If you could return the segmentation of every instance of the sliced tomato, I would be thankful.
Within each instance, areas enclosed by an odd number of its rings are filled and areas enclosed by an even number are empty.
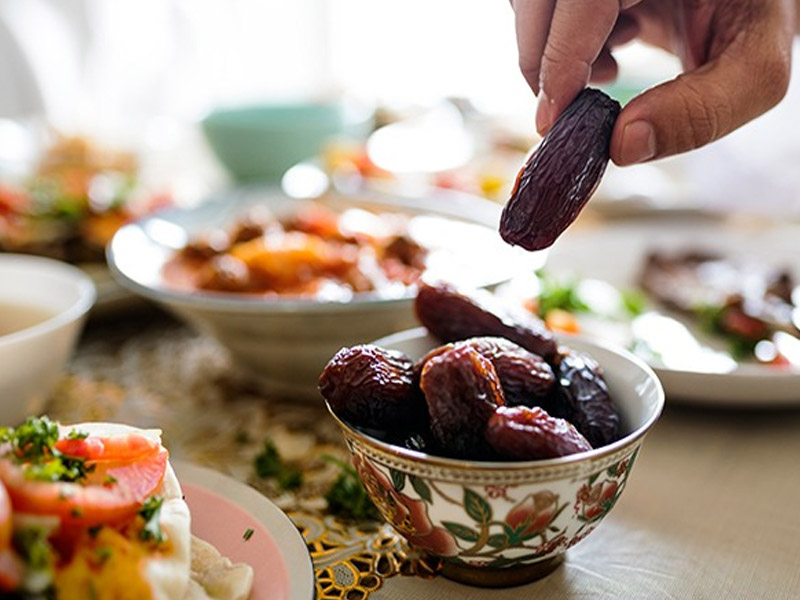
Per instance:
[[[13,553],[11,547],[12,523],[12,513],[11,502],[4,485],[0,482],[0,590],[12,591],[18,588],[24,575],[24,567],[20,560]]]
[[[12,512],[10,499],[4,485],[0,482],[0,553],[9,548],[10,546],[12,530]]]
[[[134,461],[158,451],[161,446],[157,441],[142,435],[132,433],[130,434],[108,437],[90,436],[83,439],[77,439],[63,438],[54,445],[56,449],[66,455],[73,457],[82,458],[92,462],[101,461]]]
[[[57,445],[60,451],[71,456],[86,458],[87,464],[95,469],[84,482],[44,482],[27,479],[20,466],[7,459],[0,460],[0,479],[6,485],[13,509],[21,513],[58,516],[66,529],[82,529],[104,524],[113,525],[125,523],[134,517],[145,500],[154,494],[163,480],[167,465],[168,453],[159,443],[139,435],[127,435],[107,437],[90,437],[83,440],[60,440]]]
[[[0,591],[13,591],[18,589],[24,576],[24,566],[22,562],[9,548],[0,552]]]

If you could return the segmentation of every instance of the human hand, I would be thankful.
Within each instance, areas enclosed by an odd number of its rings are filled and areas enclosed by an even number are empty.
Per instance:
[[[691,150],[724,136],[777,104],[787,91],[790,72],[792,36],[795,30],[795,0],[511,0],[515,13],[520,69],[539,100],[536,127],[542,135],[587,83],[613,80],[618,69],[610,49],[637,38],[678,55],[685,71],[676,78],[644,92],[626,104],[615,125],[611,143],[611,158],[619,165],[632,164]]]

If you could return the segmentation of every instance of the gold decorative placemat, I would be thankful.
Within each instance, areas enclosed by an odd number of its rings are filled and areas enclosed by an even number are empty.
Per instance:
[[[326,457],[349,461],[349,456],[338,429],[320,401],[316,403],[267,398],[232,362],[226,351],[210,338],[197,334],[163,315],[156,314],[122,324],[94,324],[87,330],[66,374],[48,403],[47,412],[51,417],[70,423],[91,420],[119,421],[142,427],[159,427],[172,456],[216,469],[257,488],[288,514],[305,538],[315,566],[318,600],[363,600],[380,587],[386,578],[398,575],[433,577],[438,569],[437,561],[418,557],[389,525],[375,522],[347,523],[326,513],[325,494],[340,473],[340,468]],[[303,482],[298,490],[284,491],[272,480],[259,479],[252,465],[268,439],[273,443],[284,460],[303,471]]]

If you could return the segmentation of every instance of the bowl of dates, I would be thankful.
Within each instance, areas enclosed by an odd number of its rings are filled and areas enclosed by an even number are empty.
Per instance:
[[[415,547],[440,558],[444,576],[471,585],[494,587],[515,585],[541,578],[559,566],[567,550],[590,534],[615,505],[624,489],[645,435],[658,419],[665,399],[661,384],[648,366],[627,351],[576,336],[535,335],[534,321],[519,321],[472,301],[476,294],[458,296],[462,306],[432,323],[436,336],[425,328],[411,329],[370,343],[340,349],[320,376],[319,390],[343,433],[359,477],[382,516]],[[424,323],[431,315],[421,298],[427,294],[450,294],[449,303],[458,295],[453,288],[422,285],[416,311]]]

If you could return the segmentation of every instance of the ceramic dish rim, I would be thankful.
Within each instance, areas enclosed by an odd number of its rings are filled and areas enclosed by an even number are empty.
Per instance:
[[[246,512],[266,527],[281,552],[286,567],[290,593],[287,600],[313,600],[316,596],[316,578],[313,562],[304,539],[287,514],[283,511],[268,498],[250,486],[216,470],[184,460],[171,461],[180,481],[183,477],[189,483],[204,488],[221,495],[227,500]],[[250,498],[255,502],[263,504],[265,510],[276,518],[276,523],[269,526],[253,514],[237,500],[221,492],[212,490],[202,482],[210,479],[219,481],[238,493]],[[304,585],[305,578],[293,580],[289,572],[292,566],[298,566],[301,545],[305,560],[302,561],[301,569],[309,575],[310,587]],[[283,552],[287,549],[279,542],[293,540],[292,544],[296,545],[296,556],[288,556]],[[287,536],[288,540],[278,540],[272,526],[280,522],[281,537]]]
[[[119,267],[116,257],[119,238],[132,230],[140,230],[144,233],[147,223],[153,220],[167,218],[172,214],[191,214],[194,209],[173,207],[145,216],[121,227],[106,247],[106,261],[111,272],[120,284],[141,296],[171,305],[187,308],[196,308],[231,313],[359,312],[367,308],[371,310],[389,310],[400,304],[406,304],[416,296],[416,285],[406,286],[401,295],[382,295],[372,292],[358,293],[345,300],[324,300],[300,297],[277,298],[215,292],[183,291],[172,289],[162,284],[148,285],[136,280]],[[435,216],[486,228],[494,227],[498,223],[488,221],[500,218],[501,206],[475,195],[447,190],[425,189],[414,195],[387,192],[371,189],[360,189],[351,194],[347,194],[333,190],[333,196],[347,202],[378,205],[424,216]],[[280,189],[273,186],[243,186],[227,193],[246,195],[250,190],[279,193]],[[506,281],[509,277],[487,277],[487,282],[483,287],[492,288]],[[464,207],[467,203],[474,207],[473,213],[459,216],[459,206]],[[430,200],[427,210],[420,204],[423,197]],[[437,209],[437,204],[446,205],[449,209]]]
[[[665,394],[662,384],[653,370],[643,360],[626,350],[604,342],[600,342],[580,336],[573,336],[583,343],[600,347],[605,351],[610,352],[632,363],[644,373],[647,379],[655,383],[655,409],[645,422],[615,442],[598,448],[557,458],[536,460],[499,462],[458,459],[437,456],[409,449],[379,440],[357,429],[336,415],[326,399],[325,404],[328,411],[340,428],[362,443],[392,456],[415,463],[458,470],[471,471],[479,470],[508,472],[546,470],[581,463],[595,462],[633,445],[642,439],[659,419],[665,403]],[[381,346],[387,346],[396,341],[410,339],[429,334],[424,327],[417,327],[381,338],[372,343]]]
[[[76,288],[79,297],[70,306],[58,312],[51,317],[28,327],[0,337],[0,349],[18,342],[29,340],[54,331],[79,319],[90,311],[96,300],[97,293],[96,288],[90,276],[78,267],[53,259],[31,255],[11,253],[1,253],[0,258],[0,270],[4,264],[27,263],[33,267],[42,266],[52,271],[60,272],[67,277]]]

